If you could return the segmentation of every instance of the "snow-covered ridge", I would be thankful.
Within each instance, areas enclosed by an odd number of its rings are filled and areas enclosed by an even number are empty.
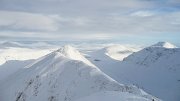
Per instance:
[[[36,61],[27,68],[23,68],[7,78],[4,82],[0,84],[0,100],[3,101],[73,101],[87,96],[98,92],[107,91],[122,92],[129,93],[137,97],[143,101],[151,101],[152,99],[159,100],[155,98],[134,86],[128,86],[120,84],[99,70],[86,63],[87,61],[81,59],[85,59],[79,52],[70,46],[66,46],[41,58]]]

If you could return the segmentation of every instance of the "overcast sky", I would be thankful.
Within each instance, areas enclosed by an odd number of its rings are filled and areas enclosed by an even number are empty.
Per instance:
[[[0,0],[0,40],[88,40],[95,39],[106,40],[110,39],[121,40],[124,38],[128,40],[135,38],[138,40],[172,41],[177,43],[180,38],[180,0]]]

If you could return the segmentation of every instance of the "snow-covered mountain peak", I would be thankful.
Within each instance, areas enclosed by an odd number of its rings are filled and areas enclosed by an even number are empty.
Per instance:
[[[178,48],[176,46],[168,42],[159,42],[155,44],[150,47],[158,47],[171,48]]]
[[[178,57],[180,52],[180,48],[178,48],[175,46],[167,42],[158,42],[158,43],[151,46],[145,48],[137,52],[132,54],[123,60],[128,61],[129,61],[133,62],[137,64],[144,65],[148,65],[146,66],[153,65],[155,63],[159,63],[161,61],[167,60],[173,57],[173,58]]]
[[[73,47],[69,45],[66,45],[62,47],[56,51],[54,52],[60,54],[67,58],[69,58],[73,60],[78,60],[83,62],[91,66],[96,67],[88,60],[77,50]]]
[[[66,45],[57,50],[57,52],[59,52],[65,55],[65,56],[69,56],[73,54],[77,54],[76,55],[80,53],[73,47],[69,45]]]
[[[47,55],[39,59],[27,68],[23,68],[7,78],[6,82],[0,83],[0,100],[5,101],[74,101],[98,92],[108,91],[112,91],[131,94],[141,99],[147,99],[145,100],[150,101],[153,99],[157,99],[152,96],[146,93],[134,86],[128,86],[120,84],[102,72],[98,68],[94,68],[90,65],[86,63],[86,59],[75,49],[69,46],[64,46],[58,50]]]

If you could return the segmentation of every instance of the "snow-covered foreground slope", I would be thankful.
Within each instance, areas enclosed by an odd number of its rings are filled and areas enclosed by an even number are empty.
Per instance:
[[[4,82],[0,82],[0,101],[69,101],[82,100],[83,98],[87,99],[86,97],[90,97],[89,99],[94,99],[98,94],[102,95],[99,98],[106,96],[108,99],[108,95],[111,100],[123,99],[127,99],[130,101],[134,100],[135,101],[152,101],[152,99],[159,100],[155,98],[134,86],[129,86],[120,84],[102,72],[95,66],[93,65],[77,51],[73,48],[69,46],[66,46],[58,50],[40,58],[33,63],[19,70],[10,76],[5,79]],[[116,97],[117,98],[113,98],[113,96]]]
[[[0,82],[2,82],[2,80],[7,78],[7,77],[11,75],[20,69],[26,66],[34,61],[35,60],[27,60],[23,61],[15,60],[10,60],[8,61],[2,65],[0,65]]]
[[[126,83],[129,84],[134,84],[140,87],[146,89],[144,90],[166,101],[179,101],[180,99],[180,49],[173,45],[169,43],[163,42],[161,42],[146,48],[142,49],[142,50],[132,54],[126,58],[122,61],[117,61],[109,58],[102,61],[94,61],[94,59],[90,58],[88,59],[90,60],[96,65],[104,72],[116,80],[120,82]],[[90,57],[97,58],[95,54],[94,56],[90,56]]]
[[[77,101],[149,101],[149,99],[145,98],[143,98],[140,96],[129,93],[123,92],[108,91],[103,91],[105,92],[99,92],[86,97],[84,97],[80,99],[76,100]]]

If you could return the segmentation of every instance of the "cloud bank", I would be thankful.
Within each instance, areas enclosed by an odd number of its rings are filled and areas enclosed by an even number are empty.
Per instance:
[[[180,32],[180,4],[179,0],[125,0],[90,0],[32,0],[28,1],[24,0],[0,0],[0,37],[3,37],[3,39],[8,39],[8,37],[12,37],[19,38],[23,37],[36,38],[40,37],[48,39],[62,39],[70,37],[76,39],[107,39],[120,36],[121,35],[146,35],[164,33],[171,33],[171,34]]]

